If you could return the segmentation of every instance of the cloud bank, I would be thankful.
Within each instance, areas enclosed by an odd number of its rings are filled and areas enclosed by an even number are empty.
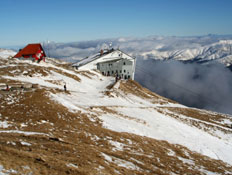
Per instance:
[[[136,81],[140,82],[144,86],[153,91],[161,95],[166,97],[177,101],[188,106],[207,109],[211,110],[225,113],[232,114],[232,77],[231,79],[232,74],[230,70],[226,68],[220,63],[215,63],[206,65],[202,65],[194,63],[185,64],[181,62],[172,60],[173,61],[164,61],[166,62],[159,61],[138,59],[137,62],[136,76]]]

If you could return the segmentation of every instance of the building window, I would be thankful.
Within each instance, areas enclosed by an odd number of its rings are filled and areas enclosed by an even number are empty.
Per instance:
[[[123,64],[124,65],[126,65],[125,61]]]
[[[118,73],[118,70],[116,70],[116,73]]]
[[[126,70],[124,70],[124,73],[126,73]]]
[[[128,75],[128,79],[130,79],[130,75]]]
[[[120,70],[120,73],[122,73],[122,70]]]
[[[112,74],[114,74],[114,71],[112,71]]]

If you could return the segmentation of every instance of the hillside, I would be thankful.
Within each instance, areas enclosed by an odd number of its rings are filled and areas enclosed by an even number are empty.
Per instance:
[[[78,71],[73,69],[66,63],[50,58],[40,64],[1,57],[0,62],[0,168],[0,174],[134,174],[232,174],[232,136],[232,116],[187,107],[160,96],[144,88],[134,81],[126,81],[122,80],[115,83],[113,77],[104,77],[96,70]],[[6,92],[6,84],[11,88]],[[67,92],[63,87],[65,83],[67,87]]]

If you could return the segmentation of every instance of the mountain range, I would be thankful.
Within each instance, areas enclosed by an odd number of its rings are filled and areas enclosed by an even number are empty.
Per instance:
[[[170,59],[185,61],[195,61],[199,63],[203,63],[209,61],[217,61],[226,65],[226,66],[230,66],[232,60],[231,56],[232,52],[232,36],[207,35],[205,36],[179,37],[174,36],[170,37],[158,36],[151,36],[142,38],[126,37],[98,40],[78,42],[66,43],[44,42],[43,44],[48,54],[52,57],[64,59],[70,61],[75,61],[79,60],[96,53],[103,49],[110,47],[119,48],[129,54],[139,59],[171,60]]]

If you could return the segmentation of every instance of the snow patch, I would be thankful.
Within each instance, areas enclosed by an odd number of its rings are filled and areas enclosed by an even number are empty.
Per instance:
[[[36,132],[29,132],[25,131],[13,130],[0,130],[0,133],[13,133],[27,135],[41,135],[50,136],[48,134]]]
[[[66,164],[67,167],[74,168],[78,168],[78,166],[74,164],[70,163]]]
[[[18,174],[18,171],[12,169],[8,170],[4,169],[4,168],[1,164],[0,167],[0,175],[5,175],[14,174]]]
[[[112,157],[111,157],[108,155],[104,153],[101,153],[105,160],[109,161],[107,162],[112,162]]]
[[[115,141],[110,140],[110,142],[109,140],[110,144],[114,146],[113,151],[123,151],[123,146],[124,148],[125,144]]]
[[[21,141],[20,143],[23,145],[27,146],[31,146],[31,144],[27,142]]]
[[[0,128],[9,128],[7,127],[12,126],[6,121],[0,121]]]

